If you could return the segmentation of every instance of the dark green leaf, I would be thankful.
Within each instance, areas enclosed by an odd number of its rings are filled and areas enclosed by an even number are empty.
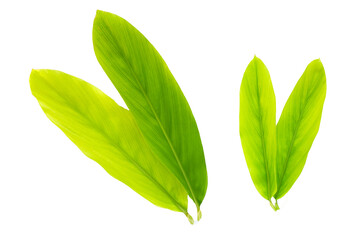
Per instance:
[[[191,110],[181,90],[161,56],[146,38],[135,28],[125,20],[113,14],[98,10],[94,23],[93,32],[93,43],[96,56],[100,64],[119,92],[133,115],[150,147],[160,160],[181,182],[189,195],[194,201],[199,210],[207,189],[207,174],[203,150],[197,126]]]

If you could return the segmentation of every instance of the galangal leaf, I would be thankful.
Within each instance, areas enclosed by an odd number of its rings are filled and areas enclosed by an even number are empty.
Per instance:
[[[271,199],[276,190],[275,160],[276,156],[276,107],[275,96],[269,73],[263,62],[259,58],[255,57],[247,67],[242,80],[240,91],[240,133],[241,141],[247,165],[249,169],[251,177],[257,190],[265,199],[269,200],[272,207]]]
[[[85,81],[59,71],[49,70],[33,70],[30,77],[30,83],[32,94],[36,97],[47,117],[65,133],[79,148],[84,154],[98,163],[112,176],[127,185],[142,196],[157,206],[184,213],[192,221],[191,217],[187,212],[187,193],[179,181],[159,160],[152,152],[144,138],[131,113],[118,105],[110,98],[98,89]]]
[[[197,207],[200,215],[200,205],[204,199],[207,187],[207,174],[203,149],[198,129],[190,107],[184,95],[163,59],[152,45],[138,30],[125,20],[113,14],[97,10],[93,28],[93,43],[96,56],[100,64],[124,100],[152,150],[163,164],[178,178]]]
[[[311,62],[308,66],[299,80],[286,103],[276,128],[277,133],[277,192],[274,196],[275,199],[279,199],[287,193],[299,176],[305,164],[306,159],[312,144],[319,129],[323,106],[326,94],[326,78],[324,69],[320,59]]]

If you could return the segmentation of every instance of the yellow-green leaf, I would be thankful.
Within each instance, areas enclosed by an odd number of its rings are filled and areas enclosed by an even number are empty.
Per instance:
[[[299,80],[286,103],[276,128],[277,134],[277,182],[278,188],[277,192],[274,196],[275,199],[279,199],[287,193],[299,176],[305,164],[306,159],[312,144],[319,129],[323,106],[326,93],[326,78],[324,69],[320,59],[311,62],[308,66]]]
[[[33,70],[30,77],[31,90],[48,118],[64,132],[79,148],[85,155],[94,160],[104,168],[110,175],[124,183],[149,201],[158,206],[172,210],[182,212],[190,218],[187,212],[187,193],[179,181],[158,159],[152,152],[149,147],[130,112],[116,104],[113,100],[98,89],[85,81],[59,71],[49,70]]]
[[[240,91],[240,133],[241,141],[247,165],[249,169],[251,177],[257,190],[265,199],[269,200],[272,206],[271,198],[276,191],[275,158],[276,158],[276,107],[275,96],[269,73],[263,62],[259,58],[255,57],[247,67],[242,80]]]

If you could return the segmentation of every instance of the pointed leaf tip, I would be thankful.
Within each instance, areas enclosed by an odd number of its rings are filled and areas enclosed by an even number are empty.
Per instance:
[[[30,74],[29,81],[31,91],[33,92],[33,87],[35,83],[34,81],[36,81],[36,80],[40,74],[40,71],[42,70],[38,69],[32,69]]]
[[[260,64],[265,66],[265,65],[262,60],[255,55],[254,56],[254,57],[251,62],[252,63]]]
[[[96,13],[96,15],[101,15],[106,13],[106,12],[101,10],[97,10]]]
[[[319,58],[314,60],[307,66],[310,67],[314,67],[323,69],[324,68],[322,63],[320,59],[321,58]]]
[[[41,71],[38,69],[32,69],[30,75],[30,79],[32,75],[35,74],[39,73]]]
[[[95,15],[94,21],[95,23],[98,19],[102,19],[102,21],[108,17],[112,16],[110,15],[115,15],[113,14],[112,13],[101,10],[97,10],[96,13],[96,17]]]

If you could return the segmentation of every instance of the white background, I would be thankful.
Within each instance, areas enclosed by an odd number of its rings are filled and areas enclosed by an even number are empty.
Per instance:
[[[296,4],[289,1],[177,1],[134,0],[98,1],[0,1],[0,82],[0,239],[64,239],[68,240],[77,239],[268,239],[360,239],[360,161],[359,72],[360,64],[359,7],[355,1],[300,1]],[[209,179],[208,191],[202,206],[203,220],[191,226],[183,214],[156,207],[110,176],[93,161],[85,157],[44,114],[30,91],[28,79],[32,68],[46,68],[60,70],[81,78],[97,86],[123,106],[123,102],[96,60],[92,46],[92,24],[97,9],[109,11],[125,18],[143,33],[161,53],[189,101],[200,130],[206,157]],[[291,190],[279,202],[281,210],[275,213],[256,190],[251,180],[242,151],[238,130],[239,90],[243,72],[255,54],[263,60],[271,74],[277,101],[277,118],[295,84],[308,64],[316,58],[321,58],[327,75],[327,92],[320,129],[310,152],[303,172]],[[196,216],[193,205],[189,201],[191,214]]]

